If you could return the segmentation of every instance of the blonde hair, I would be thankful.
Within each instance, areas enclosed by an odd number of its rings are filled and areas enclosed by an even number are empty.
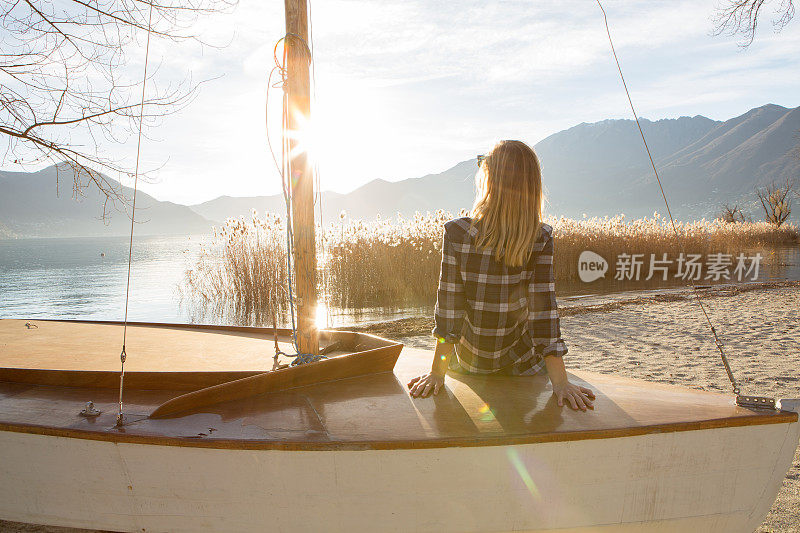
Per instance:
[[[476,245],[481,248],[493,248],[495,260],[512,267],[522,266],[528,258],[540,231],[543,199],[541,180],[541,170],[538,158],[533,149],[522,141],[504,140],[497,143],[483,159],[476,177],[477,193],[471,215],[473,226],[478,229]]]

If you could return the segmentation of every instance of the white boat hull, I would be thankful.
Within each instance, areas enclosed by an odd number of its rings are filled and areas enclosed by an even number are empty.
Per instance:
[[[0,517],[14,521],[120,531],[341,531],[350,533],[360,531],[646,531],[751,532],[758,526],[774,500],[800,438],[800,425],[796,422],[646,434],[636,436],[497,446],[478,446],[385,450],[248,450],[138,444],[0,431]]]

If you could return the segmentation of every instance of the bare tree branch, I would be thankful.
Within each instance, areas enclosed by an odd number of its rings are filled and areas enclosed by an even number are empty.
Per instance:
[[[726,203],[721,206],[721,210],[717,218],[717,219],[727,223],[743,223],[749,221],[749,216],[745,215],[738,204],[732,205]]]
[[[104,176],[131,177],[134,171],[122,162],[107,157],[107,143],[121,143],[132,138],[140,127],[152,127],[162,118],[183,108],[191,102],[199,85],[188,78],[176,84],[164,86],[154,83],[158,69],[148,73],[147,97],[141,102],[141,70],[131,67],[128,52],[142,53],[141,41],[148,30],[153,38],[170,42],[199,41],[194,29],[200,16],[229,11],[237,0],[67,0],[56,2],[45,0],[0,0],[0,138],[6,141],[4,162],[38,166],[45,161],[56,164],[59,173],[72,172],[72,194],[77,197],[90,185],[96,186],[106,197],[106,208],[118,202],[125,203],[118,181]],[[152,4],[152,24],[148,24],[148,15]]]
[[[765,213],[765,220],[779,227],[787,220],[791,213],[791,199],[790,195],[794,189],[794,181],[787,178],[783,183],[774,182],[762,188],[757,188],[756,192],[763,208]]]
[[[727,34],[741,37],[740,46],[747,47],[753,42],[758,26],[759,18],[762,14],[762,9],[767,0],[726,0],[726,4],[718,7],[714,20],[715,26],[714,35]],[[780,32],[793,18],[795,12],[793,0],[781,0],[778,7],[775,11],[776,18],[772,20],[773,27],[776,32]]]

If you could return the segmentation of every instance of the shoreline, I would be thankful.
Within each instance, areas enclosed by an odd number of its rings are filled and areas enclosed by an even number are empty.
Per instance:
[[[560,301],[559,314],[562,319],[579,315],[608,312],[631,306],[663,302],[693,301],[694,297],[690,288],[651,290],[581,296],[569,296]],[[360,326],[348,326],[334,327],[330,329],[362,332],[399,340],[414,340],[413,346],[420,347],[418,337],[432,338],[430,333],[434,326],[431,309],[431,316],[420,316],[370,323]],[[698,287],[697,292],[703,302],[719,298],[726,298],[750,292],[781,288],[800,288],[800,281],[790,281],[772,281],[742,284],[726,284]],[[640,295],[641,291],[650,294]]]

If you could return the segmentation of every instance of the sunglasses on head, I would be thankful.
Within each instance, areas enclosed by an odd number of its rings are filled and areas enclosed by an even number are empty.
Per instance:
[[[486,156],[482,154],[478,155],[477,156],[477,164],[479,168],[484,160],[485,160]]]

